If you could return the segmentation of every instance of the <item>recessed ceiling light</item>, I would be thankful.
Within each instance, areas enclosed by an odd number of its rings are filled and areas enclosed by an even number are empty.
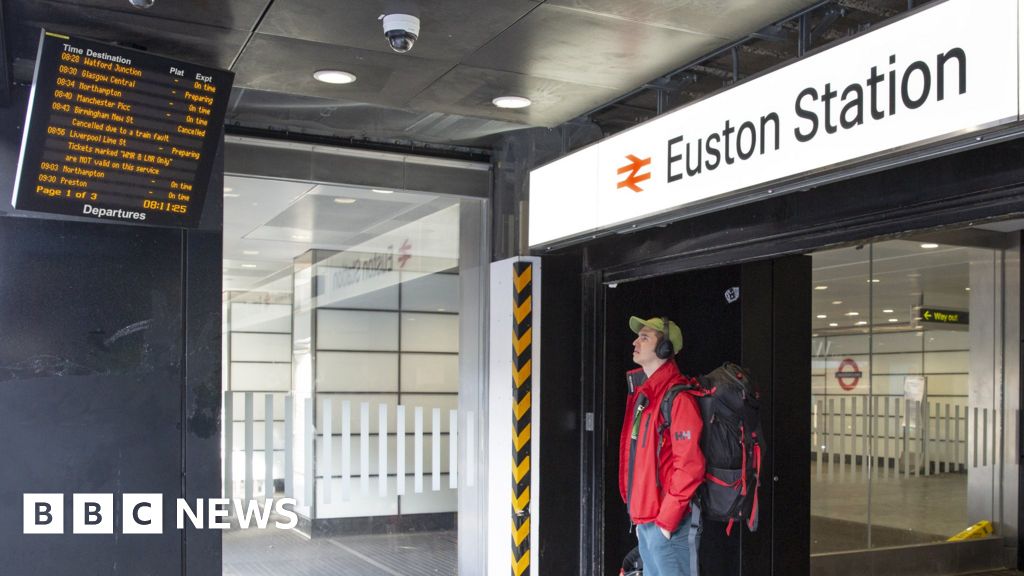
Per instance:
[[[882,312],[888,314],[890,314],[894,312],[894,310],[892,309],[883,309]]]
[[[855,323],[859,326],[867,325],[867,322],[865,321],[859,321]]]
[[[880,279],[875,278],[873,279],[866,280],[867,283],[879,283],[880,281]]]
[[[299,234],[294,234],[290,237],[295,240],[308,240],[311,238],[307,235]]]
[[[816,290],[825,290],[829,287],[826,285],[818,285],[813,288]]]
[[[833,327],[838,327],[838,323],[833,322],[828,324],[830,325],[828,326]]]
[[[240,197],[240,195],[235,193],[225,193],[224,196],[226,198],[236,198]]]
[[[341,204],[352,204],[356,202],[357,200],[353,198],[349,198],[339,197],[333,199],[334,203]]]
[[[380,189],[371,189],[373,193],[384,194],[392,194],[393,192],[392,190]]]
[[[244,268],[255,268],[258,266],[254,264],[242,264],[241,267]]]
[[[853,311],[849,312],[848,312],[844,315],[851,317],[859,316],[859,312]]]
[[[514,96],[500,96],[492,100],[492,102],[496,107],[510,109],[524,108],[530,106],[533,102],[529,99],[524,97]]]
[[[315,71],[313,77],[318,81],[330,84],[347,84],[355,82],[357,78],[354,74],[345,71],[329,69]]]
[[[821,319],[826,319],[827,317],[828,316],[824,314],[820,314],[816,316],[816,318]]]
[[[832,301],[832,304],[835,305],[839,305],[843,303],[844,302],[840,300],[839,300]]]
[[[257,250],[243,250],[243,254],[246,255],[258,255],[261,253]]]
[[[934,249],[939,247],[939,245],[935,243],[923,243],[919,246],[923,249]]]
[[[894,322],[898,322],[900,320],[897,318],[889,318],[888,321],[894,323]]]
[[[225,193],[232,192],[233,192],[233,188],[229,186],[226,186],[222,188]]]
[[[966,291],[971,291],[971,288],[970,287],[966,287],[965,290]]]

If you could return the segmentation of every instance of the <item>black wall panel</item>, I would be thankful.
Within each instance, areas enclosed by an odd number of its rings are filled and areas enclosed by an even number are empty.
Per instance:
[[[0,437],[4,438],[0,473],[0,573],[61,575],[212,575],[221,573],[219,530],[176,530],[174,500],[218,497],[220,490],[221,248],[222,236],[221,175],[212,177],[210,193],[199,230],[126,226],[72,218],[52,219],[13,213],[10,201],[27,93],[16,89],[11,107],[0,109]],[[124,493],[153,493],[163,495],[163,529],[160,535],[122,535],[121,500]],[[64,535],[23,535],[22,500],[25,493],[64,494]],[[113,493],[114,535],[72,534],[73,493]]]

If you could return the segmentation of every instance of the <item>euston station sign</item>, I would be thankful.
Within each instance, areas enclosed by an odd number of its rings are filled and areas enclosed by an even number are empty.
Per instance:
[[[963,135],[968,132],[1018,120],[1018,0],[991,0],[982,7],[968,0],[948,0],[921,11],[597,143],[537,169],[530,174],[530,245],[537,246],[578,239],[603,230],[628,228],[630,223],[668,213],[669,219],[686,216],[678,208],[697,205],[714,207],[727,198],[742,201],[779,184],[820,170],[862,161],[900,149]]]

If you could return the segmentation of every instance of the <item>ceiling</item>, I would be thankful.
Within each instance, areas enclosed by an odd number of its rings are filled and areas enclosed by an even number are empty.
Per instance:
[[[225,179],[223,290],[228,293],[252,290],[291,293],[291,276],[294,259],[312,249],[340,251],[361,245],[390,231],[465,201],[458,197],[360,186],[328,185],[229,175]],[[458,230],[449,230],[449,234],[458,236]]]
[[[493,148],[504,133],[529,127],[555,127],[571,122],[597,125],[605,135],[653,117],[659,110],[674,108],[796,56],[799,26],[783,19],[811,6],[806,42],[814,47],[851,34],[908,9],[907,0],[663,0],[503,0],[494,3],[475,0],[156,0],[150,9],[136,9],[126,0],[2,0],[5,48],[15,81],[30,82],[40,27],[123,45],[236,73],[227,119],[228,127],[382,143],[419,143],[454,147]],[[421,17],[421,35],[410,53],[392,53],[377,17],[398,11]],[[313,79],[314,70],[336,67],[358,75],[356,83],[328,86]],[[498,109],[490,101],[500,95],[526,96],[534,105],[520,110]],[[734,53],[715,51],[742,41]]]
[[[329,143],[403,146],[487,156],[510,134],[529,128],[561,128],[562,152],[644,121],[795,58],[803,45],[812,49],[840,40],[927,2],[898,0],[500,0],[156,0],[149,9],[134,8],[127,0],[0,0],[3,29],[0,60],[16,84],[31,84],[40,28],[113,43],[236,73],[226,117],[227,130],[240,134],[326,139]],[[397,193],[386,198],[363,186],[331,186],[231,176],[225,180],[224,290],[290,291],[291,260],[311,248],[342,250],[451,201],[435,196]],[[390,50],[377,17],[398,11],[420,16],[421,34],[412,51],[401,55]],[[351,85],[327,85],[313,79],[314,70],[340,68],[359,76]],[[519,110],[498,109],[490,101],[500,95],[528,96],[534,104]],[[355,199],[356,203],[337,203],[338,198]]]

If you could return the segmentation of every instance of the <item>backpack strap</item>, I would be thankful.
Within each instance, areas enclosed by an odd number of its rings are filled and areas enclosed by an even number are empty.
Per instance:
[[[658,426],[657,430],[659,437],[671,424],[671,414],[675,399],[682,391],[695,391],[699,389],[699,386],[688,384],[676,384],[671,387],[665,392],[660,405],[660,409],[661,421]]]
[[[660,451],[662,444],[662,440],[664,433],[671,425],[671,414],[675,399],[682,392],[692,392],[700,389],[700,387],[690,384],[675,384],[666,391],[663,397],[659,408],[661,419],[656,429],[656,436],[658,440],[656,447],[655,467],[660,461]],[[661,489],[660,477],[657,473],[655,474],[656,484]]]

